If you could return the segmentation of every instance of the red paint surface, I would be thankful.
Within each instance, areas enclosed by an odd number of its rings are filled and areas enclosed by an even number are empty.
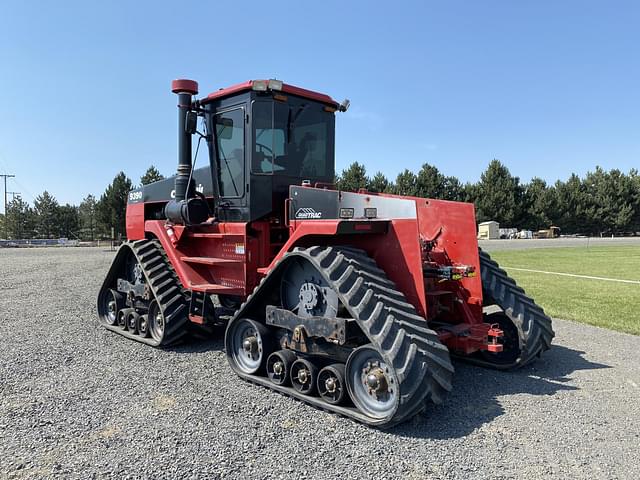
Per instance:
[[[283,84],[281,92],[290,94],[306,98],[320,102],[331,106],[337,108],[339,104],[328,95],[316,92],[287,84]],[[217,99],[223,98],[253,89],[252,88],[253,82],[259,80],[250,80],[211,93],[200,101],[201,104],[205,104]]]
[[[197,95],[198,91],[198,84],[196,81],[185,79],[177,79],[172,81],[171,85],[171,89],[173,93],[179,93],[184,92],[189,93],[192,95]]]
[[[144,204],[130,204],[127,211],[127,230],[130,240],[155,236],[161,243],[184,288],[213,293],[245,297],[252,291],[262,276],[267,274],[286,253],[297,247],[350,245],[365,250],[404,294],[420,316],[430,320],[435,318],[455,325],[454,330],[439,330],[440,339],[451,349],[466,354],[490,348],[491,326],[482,322],[482,293],[474,208],[471,204],[419,198],[408,198],[416,203],[416,218],[400,219],[388,219],[388,231],[378,233],[367,230],[347,230],[338,228],[344,220],[292,220],[288,230],[288,238],[284,245],[271,243],[273,228],[282,230],[282,223],[265,220],[252,223],[222,223],[197,227],[173,226],[173,241],[163,220],[144,220]],[[425,262],[442,266],[473,266],[479,275],[457,281],[442,281],[424,277],[423,269]],[[430,250],[424,247],[429,241],[434,245]],[[352,233],[337,233],[345,230]]]
[[[144,239],[145,237],[144,203],[138,203],[136,204],[128,204],[126,211],[126,227],[127,239],[134,240]]]
[[[206,227],[192,228],[182,232],[176,245],[173,244],[165,226],[165,222],[160,220],[147,220],[144,229],[158,239],[162,245],[182,284],[185,288],[226,295],[247,296],[247,282],[253,289],[256,279],[255,253],[247,250],[246,223],[222,223]],[[190,263],[184,258],[196,258],[215,259],[215,264]],[[197,287],[203,285],[211,286],[207,288]],[[218,286],[217,292],[214,287]]]

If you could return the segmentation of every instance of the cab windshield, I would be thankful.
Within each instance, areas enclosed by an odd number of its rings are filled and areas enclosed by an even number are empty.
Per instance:
[[[283,175],[308,179],[323,178],[332,175],[333,155],[333,139],[329,137],[333,131],[334,117],[332,113],[325,111],[323,105],[312,102],[287,103],[276,101],[254,101],[253,106],[254,151],[251,170],[255,173]]]

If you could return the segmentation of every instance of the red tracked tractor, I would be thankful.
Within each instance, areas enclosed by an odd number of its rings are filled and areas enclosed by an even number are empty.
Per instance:
[[[450,389],[453,372],[451,357],[502,370],[526,365],[548,348],[554,335],[550,319],[477,244],[473,204],[365,192],[346,192],[333,189],[335,113],[348,108],[330,97],[274,80],[250,81],[196,99],[198,84],[188,80],[175,80],[171,88],[178,96],[178,169],[175,177],[133,190],[129,196],[126,221],[128,242],[120,248],[98,295],[98,314],[106,329],[155,347],[176,343],[193,328],[226,323],[225,344],[229,365],[241,378],[372,426],[389,427],[422,412],[428,400],[439,403]],[[196,170],[192,162],[192,137],[207,142],[208,164]]]

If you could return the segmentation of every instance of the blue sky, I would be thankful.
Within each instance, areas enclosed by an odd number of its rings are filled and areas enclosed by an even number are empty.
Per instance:
[[[99,195],[117,172],[123,169],[135,182],[151,163],[169,176],[176,167],[176,124],[175,97],[169,92],[170,81],[181,76],[198,80],[202,94],[251,78],[274,78],[352,101],[350,111],[337,117],[336,163],[339,171],[353,161],[364,163],[371,174],[379,169],[392,178],[403,168],[417,169],[426,161],[464,181],[476,180],[492,158],[498,158],[525,181],[536,175],[550,181],[595,169],[596,165],[627,170],[640,164],[640,2],[582,0],[364,2],[203,2],[32,2],[3,2],[0,24],[0,172],[18,175],[8,181],[8,190],[21,191],[27,202],[47,188],[61,202],[79,202],[88,192]]]

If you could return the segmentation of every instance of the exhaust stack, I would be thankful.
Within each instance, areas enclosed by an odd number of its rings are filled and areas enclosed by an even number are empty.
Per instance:
[[[192,168],[192,132],[188,130],[187,119],[188,114],[192,109],[192,97],[198,93],[198,83],[192,80],[178,79],[173,81],[171,86],[172,92],[178,95],[178,164],[175,185],[174,198],[165,207],[165,215],[168,220],[176,224],[190,225],[204,222],[208,216],[208,207],[205,200],[199,197],[188,198],[189,194],[193,193],[189,184]]]
[[[177,175],[175,181],[175,201],[178,202],[185,200],[192,166],[192,148],[191,135],[186,129],[186,122],[187,112],[190,111],[192,104],[192,97],[198,93],[198,85],[195,81],[183,79],[179,79],[172,82],[172,92],[178,95],[178,160]]]

